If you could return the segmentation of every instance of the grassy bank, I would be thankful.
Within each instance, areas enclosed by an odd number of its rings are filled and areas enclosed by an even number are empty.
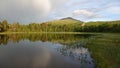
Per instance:
[[[87,47],[91,52],[91,54],[95,61],[96,65],[100,68],[119,68],[120,66],[120,34],[104,34],[97,36],[88,40],[87,45],[84,46]]]

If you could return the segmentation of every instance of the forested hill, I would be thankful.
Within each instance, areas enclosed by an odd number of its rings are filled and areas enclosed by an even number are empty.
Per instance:
[[[0,24],[0,32],[120,32],[120,20],[116,21],[105,21],[89,22],[84,22],[74,19],[70,17],[66,17],[68,18],[64,18],[57,20],[50,21],[41,23],[31,23],[27,25],[25,25],[18,23],[8,24],[10,23],[6,21],[8,20],[1,21]]]
[[[83,26],[85,27],[79,27],[77,30],[76,28],[77,32],[120,32],[120,20],[115,20],[117,21],[100,21],[92,22],[88,22]]]
[[[45,22],[45,23],[55,25],[59,25],[57,26],[62,25],[67,25],[72,24],[72,25],[85,23],[83,22],[70,17],[66,17],[68,18],[63,18],[58,20],[54,20],[49,22]]]
[[[71,17],[65,17],[67,18],[63,18],[59,20],[68,20],[77,21],[82,22],[82,21],[75,19]]]

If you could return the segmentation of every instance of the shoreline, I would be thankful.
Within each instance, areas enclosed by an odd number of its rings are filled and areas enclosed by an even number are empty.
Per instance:
[[[0,34],[38,34],[36,33],[41,34],[97,34],[94,32],[0,32]],[[99,34],[99,33],[98,32],[98,34]]]
[[[102,33],[111,34],[120,34],[120,33],[112,33],[100,32],[0,32],[0,35],[5,34],[104,34]]]

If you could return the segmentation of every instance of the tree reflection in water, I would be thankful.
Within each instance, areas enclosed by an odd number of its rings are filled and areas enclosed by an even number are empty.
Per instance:
[[[38,41],[47,42],[45,41],[53,42],[57,43],[66,44],[68,45],[73,43],[84,39],[85,41],[87,37],[88,38],[91,36],[93,36],[93,34],[42,34],[36,33],[38,34],[6,34],[0,35],[0,44],[8,45],[6,44],[10,41],[11,41],[16,43],[22,40],[28,40],[32,42]]]

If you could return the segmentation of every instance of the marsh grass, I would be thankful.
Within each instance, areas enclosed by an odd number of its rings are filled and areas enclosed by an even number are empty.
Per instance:
[[[119,68],[120,66],[120,34],[103,34],[96,36],[88,40],[86,45],[84,46],[87,47],[91,52],[91,54],[95,61],[96,65],[100,68]]]

